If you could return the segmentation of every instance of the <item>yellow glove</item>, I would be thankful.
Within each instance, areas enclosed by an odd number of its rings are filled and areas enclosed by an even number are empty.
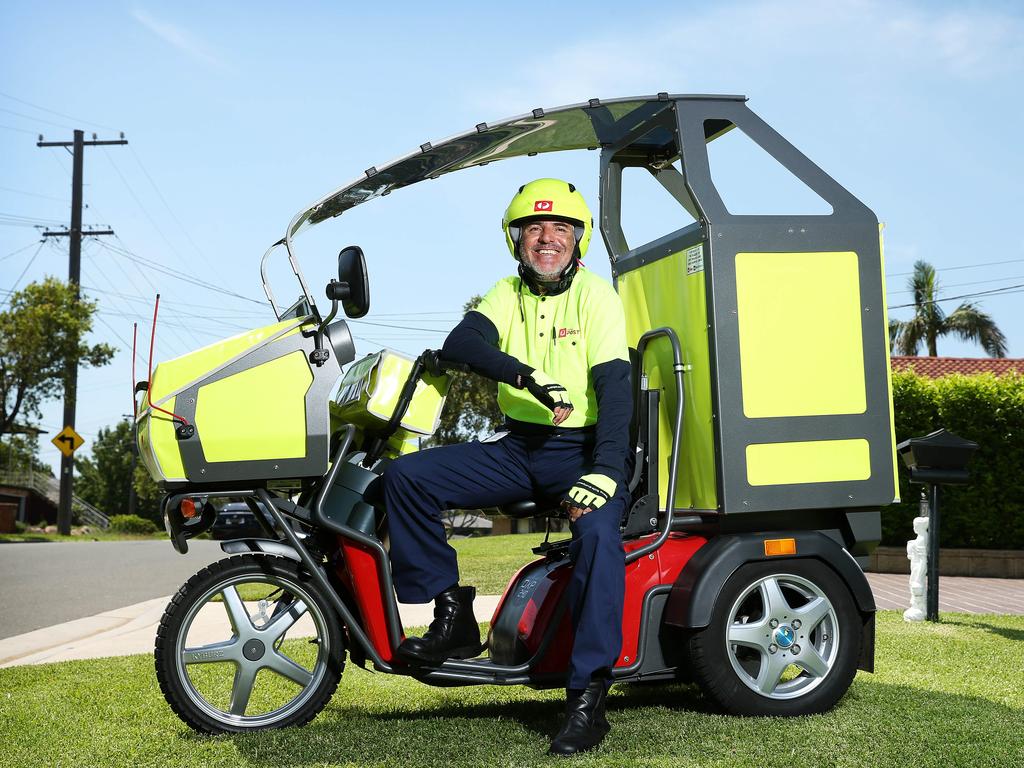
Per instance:
[[[582,476],[567,493],[562,502],[563,506],[576,507],[584,509],[598,509],[614,496],[617,486],[616,482],[604,474],[593,473]]]

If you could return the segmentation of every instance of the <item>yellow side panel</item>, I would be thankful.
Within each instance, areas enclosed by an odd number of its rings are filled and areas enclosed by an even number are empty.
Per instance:
[[[822,253],[739,253],[736,257],[736,273],[743,410],[747,418],[808,416],[863,413],[866,409],[860,293],[856,252],[826,252]]]
[[[206,459],[213,462],[301,458],[306,454],[306,430],[305,395],[312,383],[313,376],[303,351],[299,350],[284,356],[199,388],[196,407],[196,425]]]
[[[368,429],[378,428],[388,423],[396,408],[402,391],[414,364],[414,360],[399,353],[386,349],[351,364],[341,382],[337,396],[330,406],[332,417],[342,422],[348,422]],[[437,431],[450,382],[449,376],[435,377],[423,374],[416,384],[411,402],[400,424],[401,429],[409,434],[428,436]]]
[[[291,324],[295,324],[295,319],[288,319],[274,324],[244,332],[206,346],[180,357],[161,362],[153,372],[152,391],[152,401],[159,404],[162,397],[194,381],[249,349],[258,346]],[[281,337],[297,333],[297,327]]]
[[[154,480],[185,480],[185,473],[179,449],[179,443],[175,435],[175,422],[170,416],[151,409],[139,422],[138,444],[141,458]],[[163,407],[167,410],[173,412],[176,398],[171,398]],[[142,409],[148,408],[148,402],[143,397]]]
[[[758,444],[751,444],[746,447],[747,475],[748,483],[753,486],[761,486],[866,480],[870,477],[869,442],[864,439],[835,440]]]
[[[895,427],[892,384],[891,363],[891,358],[886,367],[888,398],[890,418],[890,432],[892,444],[892,459],[895,503],[900,502],[899,491],[899,482],[897,465]],[[885,279],[885,269],[884,252],[882,232],[885,225],[879,223],[879,247],[882,290],[883,324],[883,332],[885,336],[885,347],[887,351],[887,358],[891,357],[891,351],[889,346],[888,325],[887,289]]]
[[[702,253],[702,246],[698,245],[619,276],[616,286],[625,310],[628,344],[634,348],[643,333],[656,327],[669,326],[675,330],[680,339],[684,362],[692,367],[684,376],[685,393],[683,437],[675,502],[675,508],[717,509],[717,497],[706,300]],[[671,346],[667,339],[655,339],[648,347],[644,369],[649,373],[649,388],[661,390],[659,414],[659,494],[663,507],[667,495],[673,416],[676,405]]]

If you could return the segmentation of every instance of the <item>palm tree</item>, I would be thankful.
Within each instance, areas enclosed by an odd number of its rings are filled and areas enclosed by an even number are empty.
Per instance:
[[[977,341],[990,357],[1004,358],[1007,353],[1006,338],[991,317],[969,302],[963,303],[947,316],[939,305],[939,285],[934,267],[922,260],[917,260],[908,285],[914,296],[914,318],[905,321],[891,320],[889,330],[890,340],[895,351],[901,355],[916,356],[922,343],[926,345],[929,356],[937,356],[937,338],[952,333],[966,341]]]

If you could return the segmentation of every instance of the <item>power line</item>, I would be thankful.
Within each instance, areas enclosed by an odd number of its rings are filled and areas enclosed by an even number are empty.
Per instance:
[[[106,248],[112,252],[130,260],[136,261],[151,270],[172,278],[218,293],[257,304],[263,306],[262,302],[243,295],[170,270],[155,262],[140,256],[126,248],[118,248],[106,243],[100,243],[101,246]],[[120,243],[124,242],[117,238]]]
[[[108,284],[113,285],[113,281],[108,277],[93,254],[89,254],[92,264]],[[181,337],[177,332],[172,329],[173,334],[178,342],[185,351],[189,351],[190,344]],[[122,269],[122,273],[136,289],[137,289],[130,277]],[[113,263],[121,270],[120,264],[115,260]],[[193,335],[193,339],[198,345],[199,341]]]
[[[463,311],[449,310],[442,311],[407,312],[399,313],[384,313],[374,315],[377,317],[400,317],[411,316],[440,315],[463,315]]]
[[[180,261],[184,261],[171,242],[144,205],[132,186],[129,183],[112,157],[109,152],[103,151],[106,158],[140,209],[163,240]]]
[[[348,322],[366,325],[404,330],[419,331],[435,334],[447,334],[448,330],[443,330],[406,326],[388,324],[359,320],[349,320]]]
[[[1000,288],[983,291],[964,294],[957,296],[936,299],[919,303],[922,305],[939,303],[940,302],[979,297],[984,296],[994,296],[1001,295],[1005,293],[1015,293],[1020,291],[1014,289],[1024,289],[1024,283]],[[892,306],[886,308],[891,310],[918,306],[918,302]]]
[[[138,286],[128,273],[122,266],[117,259],[111,261],[133,288],[137,291],[139,290]],[[103,272],[95,258],[93,258],[94,263],[101,274],[106,280],[109,285],[113,285],[113,282]],[[190,344],[175,333],[175,336],[182,345],[185,351],[189,351]],[[200,343],[198,339],[190,333],[190,335],[196,344]],[[159,292],[154,288],[154,296]],[[149,300],[145,304],[150,305]]]
[[[18,132],[25,133],[31,135],[38,135],[38,131],[34,131],[15,127],[3,124],[0,124],[0,128]]]
[[[220,338],[217,330],[210,327],[202,327],[192,326],[179,321],[165,320],[160,320],[160,326],[166,325],[195,331],[216,338]],[[121,311],[113,309],[105,309],[103,310],[96,310],[100,313],[120,317],[126,319],[137,319],[146,320],[147,315],[131,311]],[[186,348],[184,353],[179,352],[176,354],[186,354],[193,350]],[[251,330],[246,327],[239,327],[243,330]],[[151,314],[147,318],[151,319]]]
[[[78,118],[38,105],[3,92],[0,92],[0,96],[4,97],[16,102],[20,103],[38,110],[69,119],[79,123],[85,123],[100,128],[113,131],[118,129],[109,126]]]
[[[75,130],[73,127],[66,124],[58,123],[22,113],[16,112],[16,111],[0,107],[0,111],[4,112],[30,120],[70,130]]]
[[[165,304],[186,306],[191,309],[209,309],[236,312],[232,319],[243,319],[244,315],[254,316],[267,314],[255,310],[239,309],[214,305],[198,304],[190,301],[166,299],[161,296],[161,307]],[[129,300],[150,303],[152,298],[139,294],[128,294],[116,291],[83,285],[82,287],[91,291],[115,296]],[[205,318],[211,315],[204,315]]]
[[[42,248],[45,243],[45,241],[39,243],[39,246],[15,281],[12,287],[11,292],[8,296],[0,305],[0,307],[5,306],[10,299],[10,297],[16,290],[22,279],[31,267]]]
[[[264,302],[220,287],[196,278],[186,277],[167,268],[153,260],[142,256],[128,249],[121,238],[117,237],[118,242],[121,243],[121,249],[107,244],[105,246],[115,251],[122,250],[125,257],[137,260],[148,267],[168,275],[232,297],[241,299],[264,307]]]
[[[0,190],[33,197],[51,200],[64,203],[70,203],[68,199],[59,198],[51,196],[3,186],[0,186]]]
[[[1003,261],[975,264],[961,265],[950,267],[945,267],[935,270],[943,272],[982,267],[1024,262],[1024,259],[1012,259]],[[886,275],[887,280],[894,277],[913,275],[914,271],[897,273]]]
[[[115,328],[103,318],[101,314],[97,311],[96,315],[98,320],[105,325],[116,338],[124,345],[123,348],[125,352],[131,349],[131,345],[124,339],[121,336]],[[141,360],[141,356],[136,349],[136,357]],[[78,393],[82,393],[80,389]]]
[[[353,338],[357,339],[357,340],[373,344],[381,348],[393,349],[394,350],[410,357],[416,357],[413,353],[407,351],[369,338],[353,334]]]
[[[995,278],[986,280],[974,281],[956,284],[942,285],[943,288],[961,287],[966,286],[983,284],[995,282],[1001,282],[1011,280],[1024,279],[1024,276],[1008,276],[1001,278]],[[904,290],[891,292],[891,295],[905,293],[915,293],[914,289],[906,289]]]
[[[140,156],[135,151],[133,147],[130,147],[130,151],[143,173],[146,177],[162,202],[164,206],[183,234],[192,246],[201,259],[212,266],[217,277],[226,282],[217,269],[216,264],[209,261],[205,256],[174,212],[157,184],[142,162]]]
[[[0,223],[8,223],[35,226],[63,226],[63,222],[59,220],[28,216],[17,214],[0,212]]]
[[[0,261],[3,261],[16,255],[30,248],[37,243],[34,240],[33,242],[25,246],[5,255],[6,256],[0,257]]]

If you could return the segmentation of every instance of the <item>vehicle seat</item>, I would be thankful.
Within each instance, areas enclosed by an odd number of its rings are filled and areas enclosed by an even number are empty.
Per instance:
[[[551,499],[543,499],[539,502],[532,499],[513,502],[498,507],[499,512],[504,516],[517,519],[536,517],[553,517],[564,514],[558,505],[558,501]]]

